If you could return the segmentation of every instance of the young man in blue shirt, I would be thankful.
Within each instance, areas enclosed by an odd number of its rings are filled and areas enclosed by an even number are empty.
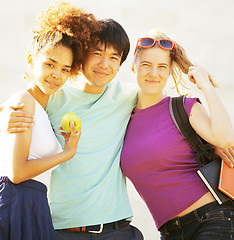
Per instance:
[[[82,240],[91,239],[95,236],[104,240],[114,239],[129,240],[139,240],[143,239],[141,232],[130,224],[132,213],[126,190],[125,179],[120,168],[120,156],[126,128],[132,111],[136,104],[137,92],[136,86],[114,79],[121,64],[125,61],[129,51],[130,45],[128,36],[120,24],[111,19],[101,20],[102,28],[99,37],[99,41],[96,47],[88,52],[82,67],[82,73],[73,84],[73,86],[66,86],[49,100],[46,110],[56,135],[63,147],[63,138],[59,135],[60,119],[66,112],[75,112],[81,119],[82,124],[81,129],[82,133],[75,157],[69,161],[58,166],[52,173],[49,197],[53,223],[59,240],[68,240],[76,238]],[[9,123],[9,128],[16,132],[21,131],[26,127],[30,127],[30,117],[23,112],[17,111],[12,114],[14,123]]]

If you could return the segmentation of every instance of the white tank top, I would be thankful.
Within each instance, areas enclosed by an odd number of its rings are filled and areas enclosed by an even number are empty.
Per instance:
[[[62,151],[62,148],[56,137],[54,133],[47,115],[45,111],[41,105],[35,100],[35,111],[34,118],[35,122],[32,128],[32,137],[29,156],[29,159],[35,159],[49,156],[58,153]],[[55,168],[53,168],[39,175],[32,179],[39,181],[43,183],[49,187],[51,171]]]
[[[62,148],[56,137],[52,128],[50,122],[46,113],[42,106],[35,100],[35,112],[34,116],[35,122],[32,128],[32,137],[29,156],[29,159],[35,159],[45,157],[61,152]],[[7,136],[8,134],[0,132],[0,151],[2,154],[0,160],[0,176],[5,176],[8,174],[9,164],[8,155],[7,155],[10,150],[7,143]],[[49,188],[50,184],[50,178],[52,170],[57,167],[54,167],[39,175],[32,179],[42,182]]]

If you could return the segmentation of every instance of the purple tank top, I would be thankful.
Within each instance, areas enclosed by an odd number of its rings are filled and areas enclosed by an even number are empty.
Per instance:
[[[194,151],[177,129],[170,115],[169,108],[169,101],[170,97],[166,97],[160,102],[155,105],[148,108],[139,110],[135,109],[131,117],[126,134],[123,148],[121,156],[121,166],[124,173],[133,183],[136,189],[147,205],[153,217],[158,229],[166,222],[174,217],[190,206],[205,194],[208,190],[198,176],[196,172],[199,168],[195,161],[196,156]],[[185,101],[185,106],[188,116],[193,105],[197,99],[195,98],[187,98]]]

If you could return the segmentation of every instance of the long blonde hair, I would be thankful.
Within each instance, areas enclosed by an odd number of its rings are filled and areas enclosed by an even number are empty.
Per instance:
[[[189,71],[189,67],[194,65],[188,58],[186,54],[186,52],[183,47],[173,40],[171,39],[165,34],[161,32],[157,31],[153,31],[146,35],[145,37],[149,37],[155,39],[165,39],[172,40],[175,44],[174,50],[170,50],[171,70],[171,75],[174,82],[177,93],[180,94],[179,87],[180,84],[183,88],[188,89],[185,81],[183,78],[183,73],[187,75]],[[136,47],[136,50],[134,56],[133,62],[136,63],[137,60],[140,52],[143,48],[138,44]],[[218,87],[214,81],[210,75],[209,74],[209,79],[211,83],[214,87]]]

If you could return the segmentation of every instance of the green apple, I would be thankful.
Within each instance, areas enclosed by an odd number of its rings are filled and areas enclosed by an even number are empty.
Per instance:
[[[69,133],[71,132],[70,127],[70,121],[74,121],[75,125],[76,132],[80,129],[81,125],[81,121],[77,114],[70,112],[65,114],[64,114],[62,118],[61,119],[61,124],[62,128],[65,132]]]

